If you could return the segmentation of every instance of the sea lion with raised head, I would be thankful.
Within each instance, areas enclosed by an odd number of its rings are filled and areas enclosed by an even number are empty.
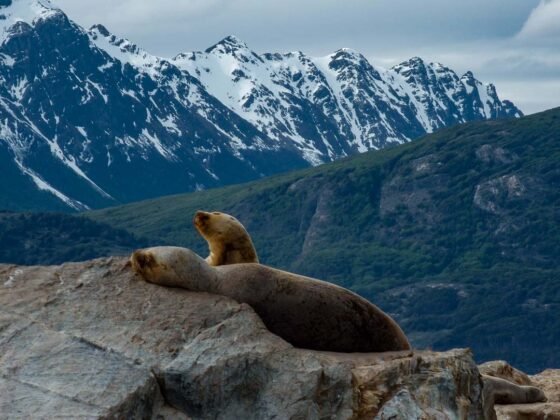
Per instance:
[[[194,216],[193,223],[196,229],[207,242],[209,246],[210,255],[205,259],[210,265],[215,266],[242,263],[259,263],[256,251],[250,236],[242,224],[233,216],[220,212],[211,212],[199,211]]]
[[[205,292],[227,296],[241,303],[248,303],[261,318],[268,329],[296,347],[314,350],[338,352],[381,352],[410,350],[410,345],[404,333],[394,320],[370,302],[347,289],[325,282],[253,263],[232,264],[213,267],[189,249],[173,247],[156,247],[135,251],[131,258],[132,268],[147,281],[164,286],[178,287],[197,292]]]

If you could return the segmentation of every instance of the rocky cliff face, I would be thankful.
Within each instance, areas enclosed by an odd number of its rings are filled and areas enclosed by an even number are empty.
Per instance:
[[[101,418],[245,418],[249,419],[278,418],[402,419],[406,418],[479,419],[483,417],[481,376],[468,350],[457,350],[441,353],[425,351],[379,354],[332,354],[296,349],[268,331],[250,307],[219,296],[161,287],[146,283],[133,275],[123,258],[109,258],[80,263],[49,267],[0,266],[0,412],[5,415],[32,418],[49,418],[63,416]]]

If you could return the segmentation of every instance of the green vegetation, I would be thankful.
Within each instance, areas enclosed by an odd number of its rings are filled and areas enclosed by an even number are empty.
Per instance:
[[[192,229],[191,218],[196,209],[221,210],[236,215],[246,226],[253,237],[263,263],[331,281],[353,289],[391,313],[402,325],[417,346],[441,349],[457,346],[472,347],[479,360],[505,358],[523,369],[534,371],[547,367],[560,367],[560,187],[560,108],[518,120],[472,123],[444,130],[407,145],[354,157],[323,166],[233,187],[163,198],[90,213],[88,217],[148,238],[152,245],[170,244],[189,247],[202,254],[206,254],[206,244]]]
[[[133,249],[144,245],[145,241],[138,239],[132,234],[86,218],[62,214],[0,213],[0,262],[24,265],[32,265],[39,264],[43,265],[58,264],[71,261],[82,261],[103,256],[118,255],[126,255]]]

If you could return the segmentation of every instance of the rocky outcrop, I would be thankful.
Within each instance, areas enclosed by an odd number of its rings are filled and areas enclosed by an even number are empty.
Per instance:
[[[162,287],[146,283],[132,274],[124,258],[110,258],[52,267],[0,266],[0,413],[10,418],[50,418],[57,417],[173,419],[232,418],[259,419],[266,418],[407,419],[412,418],[483,419],[483,388],[481,376],[469,350],[454,350],[442,353],[422,351],[370,354],[338,354],[297,349],[268,331],[251,307],[220,296]],[[545,373],[541,380],[554,385],[554,374]]]
[[[268,331],[250,307],[223,297],[155,286],[144,282],[134,276],[120,257],[55,267],[28,267],[0,266],[0,412],[10,417],[47,418],[66,416],[78,417],[171,418],[394,418],[395,413],[443,418],[481,418],[481,378],[468,350],[456,350],[444,353],[418,352],[349,355],[325,353],[296,349]]]
[[[507,362],[501,361],[496,361],[483,364],[479,368],[481,373],[500,378],[525,386],[534,386],[544,391],[547,401],[542,403],[528,404],[496,405],[495,409],[498,420],[556,420],[560,419],[560,370],[547,370],[537,375],[529,376],[511,367]]]

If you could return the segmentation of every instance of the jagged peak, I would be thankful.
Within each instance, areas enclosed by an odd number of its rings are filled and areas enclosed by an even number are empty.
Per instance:
[[[352,58],[361,60],[366,58],[362,55],[362,54],[353,49],[349,48],[341,48],[337,50],[332,54],[331,55],[332,59],[336,59],[340,57]]]
[[[249,50],[249,48],[245,42],[233,35],[229,35],[217,43],[205,50],[206,53],[219,52],[229,53],[241,50]]]
[[[448,73],[448,72],[451,73],[456,74],[453,70],[439,62],[432,62],[428,65],[434,69],[434,71],[441,73],[443,72]]]
[[[421,71],[425,71],[426,67],[426,63],[421,57],[415,56],[411,58],[396,65],[390,68],[398,73],[402,73],[414,71],[415,72]]]
[[[476,80],[472,71],[467,71],[461,78],[461,80]]]
[[[390,69],[399,73],[410,72],[416,73],[430,71],[430,70],[437,73],[451,73],[457,75],[453,70],[439,62],[427,62],[422,57],[415,56],[394,66]]]
[[[47,19],[51,17],[64,14],[60,9],[55,6],[48,0],[1,0],[0,5],[0,38],[2,42],[6,39],[6,35],[10,33],[13,26],[22,22],[27,24],[33,26],[36,21]]]
[[[483,83],[478,80],[471,71],[467,71],[461,76],[460,80],[463,84],[469,88],[468,90],[475,88],[477,89],[478,87],[483,85]]]
[[[411,57],[407,62],[415,65],[425,65],[425,62],[421,57],[417,56],[413,56],[415,57]]]
[[[107,37],[111,36],[112,34],[104,25],[100,24],[95,24],[90,27],[90,32],[98,33],[98,34],[102,36]]]
[[[153,76],[157,76],[158,72],[157,68],[169,62],[151,54],[126,38],[119,37],[114,34],[104,26],[100,24],[91,26],[88,32],[91,41],[99,48],[104,51],[112,57],[124,64],[129,64],[134,67]]]
[[[123,53],[147,57],[151,55],[136,44],[127,39],[128,38],[119,37],[106,28],[103,24],[96,24],[91,26],[89,30],[89,34],[94,41],[96,41],[100,38],[102,38],[110,45],[116,47]]]
[[[494,84],[493,83],[489,83],[485,85],[487,86],[486,87],[487,91],[489,94],[497,96],[497,92]]]
[[[365,56],[355,50],[348,48],[342,48],[335,51],[335,52],[328,56],[330,63],[336,67],[344,67],[347,65],[356,65],[361,67],[365,65],[371,65]]]

